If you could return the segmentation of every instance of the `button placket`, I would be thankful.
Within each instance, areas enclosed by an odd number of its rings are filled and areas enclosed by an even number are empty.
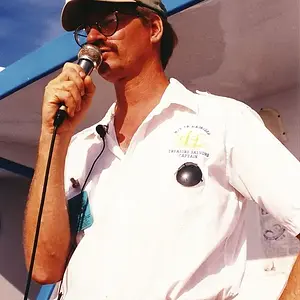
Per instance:
[[[124,154],[119,145],[116,138],[115,129],[113,123],[114,122],[111,122],[108,133],[106,136],[107,145],[110,152],[111,151],[118,159],[123,160],[124,158]]]
[[[146,128],[147,127],[145,123],[142,123],[136,132],[133,136],[133,137],[130,143],[125,156],[127,157],[131,157],[129,156],[133,155],[134,151],[136,148],[137,143],[143,139],[145,134]]]

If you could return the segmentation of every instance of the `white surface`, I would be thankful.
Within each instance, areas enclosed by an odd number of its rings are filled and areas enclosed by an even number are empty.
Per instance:
[[[12,284],[8,281],[0,274],[0,283],[1,297],[3,297],[8,300],[13,299],[23,299],[23,293],[16,289],[13,284]]]

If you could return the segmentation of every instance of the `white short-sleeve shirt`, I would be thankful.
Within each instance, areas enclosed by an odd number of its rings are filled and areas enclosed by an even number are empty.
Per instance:
[[[195,300],[232,299],[238,292],[244,272],[246,257],[245,212],[247,201],[253,200],[271,213],[294,235],[300,234],[300,208],[299,193],[300,164],[264,126],[258,115],[246,105],[238,101],[205,93],[192,93],[175,79],[171,79],[162,99],[137,130],[126,153],[122,152],[116,140],[113,124],[113,106],[100,123],[110,127],[105,137],[106,147],[95,166],[85,189],[88,193],[94,221],[79,244],[66,270],[63,287],[64,299],[69,300]],[[95,130],[97,124],[76,135],[71,142],[66,162],[65,183],[68,199],[79,192],[71,186],[70,177],[77,178],[82,185],[90,168],[103,146],[103,142]],[[193,186],[188,187],[179,183],[176,178],[177,171],[186,163],[192,163],[200,168],[203,180]]]

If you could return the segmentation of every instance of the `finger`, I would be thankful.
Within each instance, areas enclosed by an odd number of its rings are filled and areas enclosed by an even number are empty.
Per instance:
[[[79,90],[77,85],[73,82],[75,81],[65,81],[60,84],[58,88],[64,90],[69,91],[72,95],[73,98],[75,102],[76,108],[75,110],[78,111],[80,111],[81,107],[81,103],[82,99],[81,94]]]
[[[85,90],[85,94],[83,98],[88,101],[91,100],[95,92],[96,88],[96,87],[92,80],[91,76],[86,76],[86,78],[84,80]]]
[[[54,99],[49,103],[54,104],[57,106],[58,103],[64,103],[64,104],[67,108],[67,112],[68,116],[73,117],[74,117],[75,112],[76,108],[76,101],[75,101],[71,92],[67,90],[59,89],[59,88],[55,90],[55,92]]]
[[[81,95],[83,96],[85,92],[83,81],[86,75],[85,74],[83,70],[79,65],[72,63],[66,63],[63,68],[62,73],[60,74],[54,79],[49,83],[53,84],[57,84],[65,81],[69,81],[70,80],[75,82],[79,90]]]
[[[84,71],[81,66],[77,65],[79,64],[71,63],[68,62],[64,64],[62,71],[63,72],[67,70],[72,69],[76,71],[83,79],[86,75]]]
[[[79,65],[72,63],[65,63],[62,69],[62,72],[56,77],[49,82],[55,84],[69,79],[69,74],[71,71],[71,70],[75,71],[81,78],[81,75],[80,75],[83,70],[82,69]],[[82,77],[83,78],[86,76]]]
[[[78,65],[79,68],[69,68],[65,70],[62,74],[62,80],[59,82],[68,81],[73,81],[76,85],[79,91],[81,96],[83,96],[85,93],[84,78],[80,75],[81,69]],[[76,64],[75,66],[77,66]]]

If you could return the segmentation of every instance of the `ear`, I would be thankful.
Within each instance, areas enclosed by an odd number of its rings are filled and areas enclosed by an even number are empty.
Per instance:
[[[150,20],[151,22],[151,42],[154,44],[159,43],[161,39],[163,34],[163,22],[161,18],[156,14],[151,14]]]

